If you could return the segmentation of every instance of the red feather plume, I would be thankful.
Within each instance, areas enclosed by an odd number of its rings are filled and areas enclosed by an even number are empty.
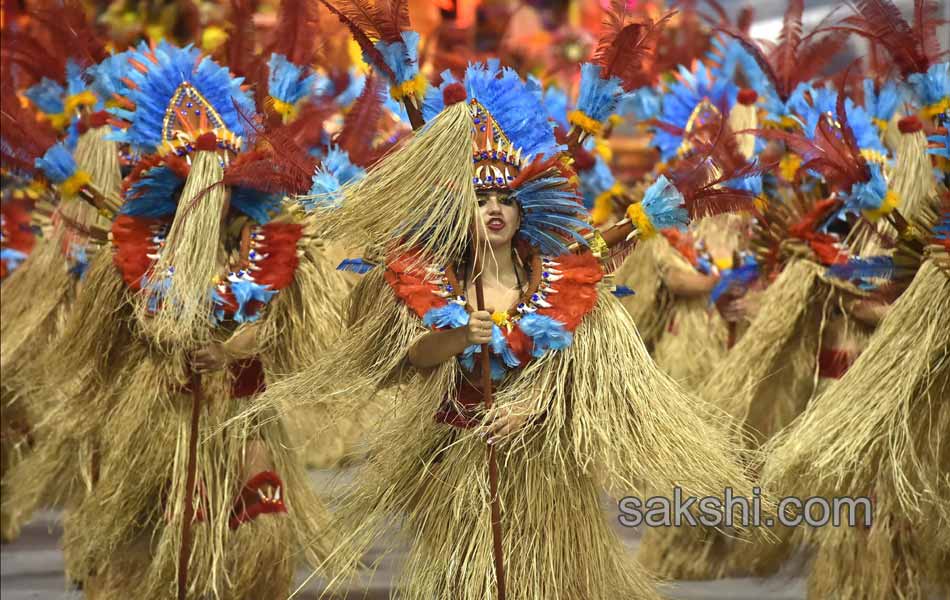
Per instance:
[[[371,38],[375,34],[378,39],[383,39],[377,29],[377,20],[381,18],[375,7],[362,0],[350,0],[340,8],[326,0],[318,0],[347,27],[363,52],[365,58],[391,81],[395,81],[396,77],[393,71],[386,63],[382,54],[375,47]]]
[[[687,210],[692,218],[751,209],[756,195],[750,191],[734,189],[723,185],[730,181],[760,175],[774,168],[774,164],[761,164],[749,162],[739,151],[735,133],[729,128],[727,119],[720,114],[707,124],[690,132],[688,138],[692,148],[692,153],[676,165],[669,173],[670,178],[683,194]]]
[[[908,23],[897,6],[890,0],[854,0],[853,5],[856,14],[843,20],[835,29],[857,34],[869,39],[872,43],[881,45],[888,53],[895,65],[904,77],[914,73],[924,72],[945,54],[941,52],[937,36],[937,27],[944,22],[937,18],[939,6],[930,0],[915,0],[913,25]]]
[[[763,41],[753,40],[747,32],[722,26],[718,30],[737,40],[755,60],[782,101],[786,102],[799,83],[813,79],[844,46],[849,32],[827,25],[834,11],[828,15],[805,36],[802,31],[803,0],[791,0],[786,10],[778,43],[773,45]]]
[[[381,94],[385,93],[377,77],[373,76],[367,78],[365,86],[361,94],[344,118],[343,126],[335,141],[337,145],[348,153],[350,159],[354,164],[365,166],[372,156],[372,147],[373,135],[367,133],[376,131],[376,126],[383,113],[383,107]]]
[[[254,150],[239,155],[227,168],[223,180],[223,184],[246,187],[267,193],[280,193],[295,194],[304,193],[310,188],[311,180],[317,161],[301,146],[295,140],[295,131],[300,125],[296,122],[266,129],[259,124],[254,117],[240,113],[248,131],[252,131],[248,143],[253,145]]]
[[[62,2],[46,2],[30,11],[30,18],[42,28],[59,49],[64,72],[67,58],[71,58],[83,66],[90,66],[103,60],[108,56],[104,41],[86,15],[85,9],[79,0],[66,0]],[[59,74],[60,79],[64,76]]]
[[[0,113],[0,155],[4,167],[36,175],[41,172],[34,165],[35,160],[43,155],[57,140],[56,134],[46,122],[38,120],[36,114],[31,110],[22,106],[17,95],[8,64],[4,64],[2,75],[0,75]]]
[[[651,83],[653,79],[652,64],[658,41],[663,28],[676,12],[671,11],[655,22],[650,19],[625,24],[625,14],[612,11],[608,12],[604,24],[606,32],[599,41],[594,53],[592,63],[602,66],[601,77],[605,79],[612,77],[619,77],[625,90],[629,91]]]
[[[260,60],[255,53],[256,29],[253,22],[253,18],[259,7],[259,0],[229,0],[230,10],[228,14],[226,26],[228,37],[221,50],[224,62],[234,74],[245,77],[260,84],[259,75]],[[266,90],[266,77],[263,88]]]
[[[281,0],[277,23],[267,54],[276,53],[286,56],[290,62],[300,65],[309,65],[313,60],[318,47],[319,33],[319,16],[316,3],[306,0]]]

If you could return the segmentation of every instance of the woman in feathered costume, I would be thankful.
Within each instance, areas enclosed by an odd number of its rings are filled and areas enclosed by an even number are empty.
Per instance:
[[[90,266],[73,315],[57,348],[40,359],[45,375],[40,388],[54,397],[47,440],[19,468],[18,490],[27,495],[44,493],[34,481],[56,481],[64,495],[83,485],[74,459],[94,441],[97,467],[88,477],[90,490],[75,509],[65,537],[89,589],[106,598],[166,598],[176,593],[190,597],[258,598],[286,594],[303,543],[311,565],[324,558],[330,543],[324,512],[296,458],[289,453],[282,421],[270,421],[252,435],[242,434],[249,425],[230,420],[265,386],[270,374],[292,372],[302,358],[324,351],[316,331],[336,328],[334,309],[321,304],[325,271],[313,265],[322,258],[312,246],[312,221],[280,207],[282,193],[307,190],[314,162],[296,155],[287,133],[255,131],[253,103],[229,72],[190,48],[180,49],[163,43],[155,47],[142,46],[127,54],[129,93],[112,112],[128,123],[117,137],[144,156],[122,186],[126,201],[111,227],[111,253],[99,253]],[[279,167],[273,149],[282,149]]]
[[[841,528],[808,530],[806,536],[817,548],[808,583],[809,598],[837,597],[857,600],[895,598],[919,599],[946,595],[950,590],[945,563],[950,557],[948,485],[950,410],[945,399],[950,395],[950,372],[947,368],[950,290],[947,229],[950,218],[950,198],[945,193],[939,221],[918,230],[932,232],[926,248],[911,237],[902,242],[924,260],[909,287],[890,307],[868,345],[844,375],[811,401],[804,414],[770,442],[763,477],[782,493],[852,497],[871,496],[873,504],[870,529]],[[859,522],[870,515],[856,514]]]
[[[327,212],[330,233],[373,242],[386,250],[386,264],[367,273],[349,299],[347,332],[331,356],[317,366],[268,390],[269,403],[284,403],[314,396],[312,383],[321,371],[349,384],[346,392],[364,396],[400,383],[405,387],[372,443],[372,457],[343,501],[340,523],[352,533],[329,563],[353,564],[392,515],[403,518],[414,542],[399,588],[406,598],[486,598],[499,583],[492,554],[503,553],[509,597],[656,598],[650,577],[625,557],[623,547],[600,515],[600,489],[641,491],[639,481],[662,491],[681,484],[688,494],[718,494],[726,485],[749,489],[713,416],[700,416],[695,402],[655,368],[623,307],[598,285],[603,275],[597,259],[586,249],[574,254],[566,249],[589,226],[538,97],[514,72],[491,63],[470,65],[461,83],[445,72],[442,87],[427,94],[422,110],[429,121],[407,144],[387,156],[358,183],[342,188],[339,208]],[[683,196],[664,179],[646,202],[631,211],[641,232],[684,221]],[[588,93],[574,119],[590,129],[607,118],[598,102],[616,104],[622,81],[607,68],[585,68]],[[486,466],[486,440],[498,449],[498,503],[502,508],[500,537],[493,538],[492,481]],[[488,381],[495,389],[496,408],[486,414],[482,402]],[[485,304],[472,307],[478,279],[483,283]]]
[[[872,496],[873,518],[870,528],[807,530],[807,539],[818,547],[808,585],[809,597],[822,598],[831,593],[845,599],[923,598],[944,595],[950,591],[945,565],[950,557],[948,486],[950,411],[945,400],[950,394],[950,374],[947,370],[950,286],[947,268],[949,205],[945,189],[937,216],[931,211],[938,192],[921,123],[933,120],[950,102],[950,83],[946,63],[930,66],[939,52],[932,27],[935,6],[917,3],[913,28],[890,2],[869,1],[857,4],[859,15],[848,21],[876,44],[883,45],[909,83],[920,114],[900,119],[894,186],[908,212],[912,227],[887,228],[881,232],[900,241],[891,261],[846,264],[837,270],[851,279],[865,272],[902,279],[909,268],[917,270],[909,286],[887,311],[863,352],[843,376],[814,398],[802,416],[770,442],[763,476],[784,492],[795,495],[804,489],[810,494],[825,496]]]

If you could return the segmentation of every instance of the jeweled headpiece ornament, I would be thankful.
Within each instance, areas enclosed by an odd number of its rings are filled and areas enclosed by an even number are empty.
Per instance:
[[[144,154],[174,155],[188,159],[195,150],[198,139],[212,133],[220,155],[227,161],[229,154],[241,152],[245,132],[244,119],[256,113],[251,96],[242,89],[243,79],[231,75],[227,68],[220,66],[191,46],[178,48],[164,42],[152,46],[142,43],[135,50],[126,52],[128,96],[117,99],[121,107],[109,109],[112,114],[130,123],[116,137],[118,141],[125,142]]]
[[[511,182],[515,180],[524,165],[522,158],[522,151],[513,144],[491,114],[478,100],[473,98],[469,102],[473,123],[473,159],[475,175],[473,181],[477,190],[498,190],[509,189]]]

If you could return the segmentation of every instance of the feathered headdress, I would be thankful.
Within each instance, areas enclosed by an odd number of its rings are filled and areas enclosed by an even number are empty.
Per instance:
[[[758,133],[769,139],[784,140],[790,151],[802,157],[802,163],[798,170],[797,179],[809,171],[819,173],[833,190],[843,195],[847,208],[863,213],[871,222],[891,212],[899,203],[895,193],[888,190],[880,162],[870,162],[865,158],[854,132],[850,125],[844,95],[837,95],[834,117],[826,113],[819,114],[813,134],[808,136],[772,130],[762,130]]]
[[[164,42],[152,47],[144,42],[126,55],[129,92],[125,100],[132,108],[116,108],[109,110],[115,116],[128,122],[128,126],[115,135],[116,140],[144,153],[172,154],[186,159],[194,152],[197,140],[206,134],[211,134],[220,148],[234,154],[242,149],[246,126],[240,114],[253,115],[256,110],[251,96],[241,89],[242,79],[231,75],[227,68],[220,66],[191,45],[181,49]]]
[[[680,65],[674,82],[670,84],[664,96],[662,112],[656,119],[663,124],[656,127],[651,144],[659,150],[662,160],[667,161],[685,154],[689,149],[686,133],[696,126],[702,125],[698,120],[708,119],[711,113],[722,115],[728,115],[736,100],[738,88],[730,79],[716,77],[704,66],[699,64],[692,71]]]
[[[536,89],[525,84],[513,70],[500,68],[496,60],[485,64],[471,64],[461,82],[446,72],[441,87],[428,93],[422,110],[431,120],[405,144],[382,159],[361,181],[342,187],[340,208],[324,213],[329,230],[366,236],[363,240],[399,254],[412,253],[425,262],[448,264],[460,259],[468,249],[477,208],[476,188],[505,189],[521,205],[522,223],[518,236],[544,253],[555,254],[565,251],[569,239],[578,239],[577,230],[587,227],[585,212],[557,155],[564,149],[558,145]]]

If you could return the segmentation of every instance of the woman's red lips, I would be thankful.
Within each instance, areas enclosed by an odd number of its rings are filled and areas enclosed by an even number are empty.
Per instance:
[[[499,231],[504,229],[506,223],[503,219],[497,218],[493,218],[488,220],[487,225],[486,223],[487,228],[493,231]]]

